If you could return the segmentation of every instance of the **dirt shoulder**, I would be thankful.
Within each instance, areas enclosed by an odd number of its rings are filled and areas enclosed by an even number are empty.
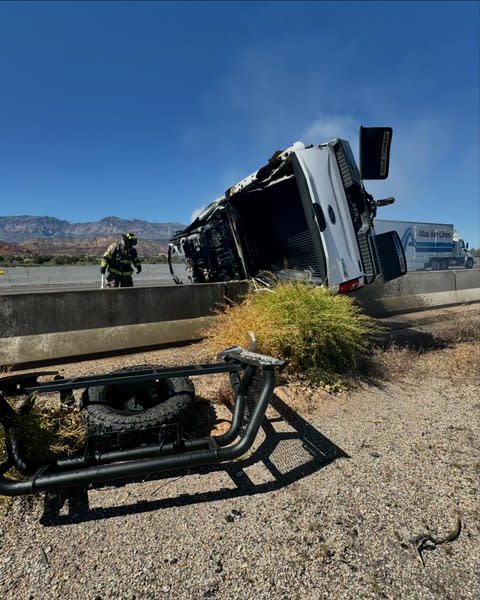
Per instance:
[[[475,309],[446,318],[446,312],[431,318],[435,327],[442,318],[444,343],[413,349],[402,344],[378,352],[377,363],[382,375],[336,395],[298,385],[279,384],[256,450],[244,462],[206,474],[198,473],[89,492],[90,508],[69,514],[67,504],[57,516],[46,518],[44,497],[15,499],[0,520],[0,589],[2,598],[173,599],[201,598],[234,599],[405,598],[472,599],[480,597],[480,510],[478,504],[480,465],[480,343],[461,341],[479,316]],[[61,365],[59,369],[64,376],[84,375],[140,363],[184,364],[206,359],[198,345],[121,357]],[[201,397],[213,400],[223,382],[218,378],[195,382]],[[407,326],[428,333],[425,315]],[[229,417],[222,406],[215,404],[218,420]]]

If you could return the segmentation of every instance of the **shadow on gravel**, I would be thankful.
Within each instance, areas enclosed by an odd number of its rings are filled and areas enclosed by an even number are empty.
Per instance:
[[[407,326],[404,322],[391,320],[386,323],[382,322],[380,330],[376,332],[371,341],[372,352],[366,354],[361,360],[349,383],[354,387],[359,381],[375,388],[385,389],[385,383],[392,378],[385,371],[385,364],[379,358],[383,352],[391,350],[405,350],[417,353],[433,352],[446,348],[449,344],[444,340],[427,331]]]
[[[136,502],[131,504],[105,508],[89,508],[87,491],[83,490],[66,495],[49,493],[45,495],[44,511],[40,521],[44,526],[56,526],[146,512],[178,506],[182,506],[266,493],[279,489],[314,473],[338,458],[349,458],[349,455],[322,434],[274,394],[271,405],[279,415],[274,418],[265,418],[262,424],[264,441],[252,454],[242,461],[209,467],[203,467],[185,472],[171,472],[149,478],[148,481],[164,480],[192,474],[205,474],[222,471],[228,475],[234,484],[234,488],[224,488],[195,494],[182,494],[177,497]],[[67,508],[68,514],[59,513]]]
[[[437,350],[446,347],[445,341],[433,335],[429,332],[418,328],[406,326],[404,322],[389,321],[388,323],[382,323],[382,331],[375,340],[378,347],[387,348],[394,346],[401,348],[408,348],[414,350],[428,351],[429,350]]]

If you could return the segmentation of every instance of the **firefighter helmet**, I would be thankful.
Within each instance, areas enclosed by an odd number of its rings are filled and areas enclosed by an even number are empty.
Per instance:
[[[123,240],[127,243],[134,246],[135,245],[137,244],[137,239],[135,235],[133,233],[130,232],[122,234]]]

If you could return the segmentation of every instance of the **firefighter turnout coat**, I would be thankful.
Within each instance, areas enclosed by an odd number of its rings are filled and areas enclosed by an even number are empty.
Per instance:
[[[136,249],[132,246],[127,248],[124,241],[120,241],[113,243],[108,247],[103,255],[101,262],[101,267],[107,267],[110,274],[120,278],[123,277],[131,277],[133,273],[133,267],[139,269],[141,263],[138,257]]]

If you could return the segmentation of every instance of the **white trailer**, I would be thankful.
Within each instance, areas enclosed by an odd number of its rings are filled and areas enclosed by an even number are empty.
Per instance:
[[[458,267],[472,268],[474,264],[474,259],[468,251],[468,243],[466,243],[456,235],[453,224],[426,223],[407,221],[399,221],[375,219],[375,230],[377,234],[393,230],[398,232],[406,257],[408,271],[429,269],[435,270],[446,269],[453,266]]]

